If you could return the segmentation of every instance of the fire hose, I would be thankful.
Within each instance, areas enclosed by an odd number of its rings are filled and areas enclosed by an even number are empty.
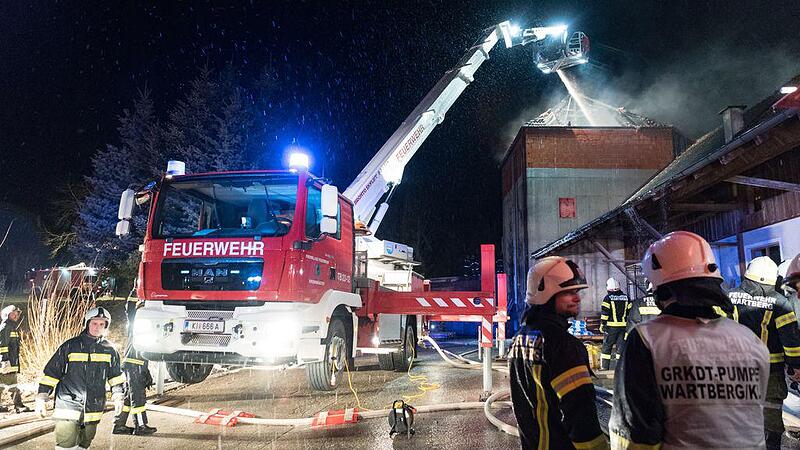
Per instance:
[[[238,423],[271,426],[289,426],[299,428],[312,427],[314,417],[296,418],[289,419],[283,418],[271,419],[267,418],[239,417]],[[464,410],[485,409],[485,402],[462,402],[446,404],[424,405],[415,408],[417,413],[455,411]],[[205,414],[203,412],[148,403],[146,408],[150,411],[154,411],[195,418]],[[378,418],[385,419],[391,409],[358,411],[359,418],[368,419],[373,419]]]

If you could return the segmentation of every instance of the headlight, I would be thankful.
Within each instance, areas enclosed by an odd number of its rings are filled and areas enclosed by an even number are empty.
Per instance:
[[[147,346],[154,344],[156,339],[155,330],[153,329],[153,325],[151,321],[147,319],[137,319],[134,321],[133,334],[134,346],[140,345]]]
[[[297,339],[299,334],[300,329],[299,325],[296,321],[287,319],[277,322],[272,322],[268,323],[265,333],[268,339],[282,341]]]

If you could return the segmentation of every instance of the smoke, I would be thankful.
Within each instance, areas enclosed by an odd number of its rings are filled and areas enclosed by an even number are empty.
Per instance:
[[[749,48],[743,45],[736,46],[727,40],[710,45],[702,46],[668,61],[638,70],[633,70],[611,80],[596,94],[597,98],[611,104],[625,105],[627,109],[660,122],[674,125],[689,138],[695,139],[717,127],[722,122],[717,113],[727,105],[743,105],[752,106],[773,93],[784,83],[800,73],[800,60],[792,57],[797,52],[784,46],[762,49]],[[641,86],[634,93],[630,87]]]
[[[694,47],[689,51],[674,54],[667,59],[650,63],[642,59],[634,65],[630,60],[622,70],[616,70],[601,59],[605,56],[600,50],[590,57],[595,63],[567,70],[579,90],[590,97],[613,106],[624,106],[627,110],[676,127],[686,137],[696,139],[719,126],[722,122],[718,112],[728,105],[754,105],[773,93],[789,80],[800,74],[800,59],[793,57],[798,51],[787,44],[764,48],[755,48],[738,39],[719,39],[712,43]],[[562,84],[546,83],[550,89],[540,95],[539,100],[526,107],[500,130],[498,161],[509,147],[522,126],[559,102],[569,94]],[[600,125],[613,124],[612,118],[597,116]]]

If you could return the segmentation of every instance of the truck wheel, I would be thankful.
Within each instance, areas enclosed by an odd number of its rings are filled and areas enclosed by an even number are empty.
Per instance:
[[[187,384],[195,384],[204,381],[209,375],[213,367],[211,364],[199,364],[185,363],[167,362],[166,364],[169,375],[175,381]]]
[[[322,361],[311,363],[306,366],[306,373],[310,388],[319,391],[331,391],[336,389],[345,375],[345,360],[348,356],[347,334],[344,321],[340,318],[333,319],[329,328],[325,353],[325,359]]]
[[[417,341],[415,332],[413,326],[406,326],[404,339],[402,348],[398,351],[391,354],[395,371],[402,372],[408,371],[416,354],[416,345]]]
[[[379,367],[381,370],[392,371],[394,370],[394,361],[392,352],[387,354],[378,354]]]

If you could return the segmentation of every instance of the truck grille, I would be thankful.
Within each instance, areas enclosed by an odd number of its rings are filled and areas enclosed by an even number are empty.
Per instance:
[[[202,258],[192,259],[166,259],[162,261],[161,270],[162,288],[166,290],[224,291],[255,291],[261,286],[263,266],[263,260],[256,258],[243,258],[239,259],[223,258],[216,259]]]
[[[224,311],[202,310],[186,310],[187,319],[198,320],[228,320],[233,317],[234,311]]]
[[[196,334],[193,334],[185,345],[190,346],[222,347],[227,347],[231,339],[231,335]]]

